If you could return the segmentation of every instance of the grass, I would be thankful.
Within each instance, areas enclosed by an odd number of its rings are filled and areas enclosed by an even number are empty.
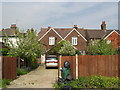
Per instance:
[[[119,87],[120,88],[119,84],[120,86],[120,78],[116,77],[112,77],[98,76],[89,76],[87,77],[79,77],[79,79],[75,79],[74,81],[63,83],[59,86],[56,82],[55,87],[58,88],[62,88],[64,86],[72,86],[72,88],[118,88]]]
[[[7,85],[10,85],[10,81],[12,80],[2,79],[0,79],[0,88],[6,88]]]

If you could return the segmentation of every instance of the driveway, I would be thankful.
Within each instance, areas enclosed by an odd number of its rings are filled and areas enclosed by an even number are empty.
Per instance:
[[[7,88],[53,88],[53,84],[55,83],[57,79],[58,71],[57,69],[45,69],[44,66],[39,66],[36,70],[32,71],[29,73],[25,75],[23,75],[11,82],[11,85],[7,86]]]

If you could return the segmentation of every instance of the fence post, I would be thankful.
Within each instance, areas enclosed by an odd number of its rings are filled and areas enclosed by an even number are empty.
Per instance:
[[[78,55],[76,53],[76,79],[78,79]]]
[[[62,58],[61,54],[59,57],[59,61],[58,72],[58,77],[61,78],[61,70],[60,72],[61,64],[61,56]]]

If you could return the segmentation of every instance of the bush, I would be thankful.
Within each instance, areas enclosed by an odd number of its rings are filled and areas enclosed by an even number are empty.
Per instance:
[[[10,81],[12,80],[2,79],[0,79],[0,88],[6,88],[7,85],[10,85]]]
[[[1,48],[0,51],[0,56],[7,56],[8,54],[9,49],[7,48]]]
[[[40,65],[38,63],[34,63],[31,67],[33,71],[35,69]]]
[[[28,73],[29,71],[25,68],[18,68],[17,71],[17,76],[23,75]]]
[[[108,45],[106,40],[101,40],[99,41],[97,40],[93,42],[95,43],[92,45],[89,43],[87,49],[88,49],[88,53],[91,55],[116,55],[117,53],[116,49],[114,49],[112,44],[111,43],[109,44]]]
[[[55,86],[57,88],[62,88],[64,86],[68,85],[73,87],[74,88],[116,88],[120,87],[120,86],[117,85],[120,85],[120,79],[119,81],[120,78],[116,77],[111,77],[97,76],[89,76],[87,77],[79,77],[79,79],[77,79],[71,82],[65,83],[67,84],[61,84],[59,87],[56,83]]]
[[[120,54],[120,47],[118,48],[117,49],[117,53]]]

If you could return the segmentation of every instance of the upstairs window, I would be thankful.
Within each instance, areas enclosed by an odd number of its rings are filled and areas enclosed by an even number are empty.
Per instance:
[[[55,37],[49,37],[49,45],[54,45],[55,43]]]
[[[77,37],[72,37],[72,45],[77,45]]]

